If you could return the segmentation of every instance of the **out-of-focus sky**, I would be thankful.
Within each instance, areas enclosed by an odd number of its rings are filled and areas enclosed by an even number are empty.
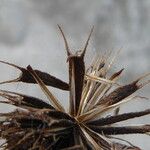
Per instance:
[[[115,51],[121,48],[122,50],[114,66],[114,70],[125,68],[125,71],[122,77],[121,83],[129,82],[150,71],[150,0],[107,0],[28,0],[0,0],[0,60],[8,61],[24,67],[30,64],[34,67],[32,68],[40,69],[67,81],[68,81],[66,58],[63,41],[59,31],[58,32],[57,24],[59,24],[63,27],[64,31],[73,50],[80,49],[82,48],[92,26],[94,25],[94,31],[88,50],[86,61],[88,64],[92,56],[110,51],[116,52]],[[12,86],[10,85],[0,87],[1,88],[22,92],[32,95],[38,96],[45,98],[39,88],[35,86],[29,87],[30,85],[16,84]],[[145,150],[149,150],[150,145],[149,144],[150,138],[146,136],[137,135],[139,136],[123,136],[123,138],[130,139],[135,144],[142,147]],[[5,65],[0,65],[1,74],[0,75],[0,81],[10,79],[16,77],[16,70]],[[129,109],[128,111],[143,109],[147,108],[150,106],[148,102],[144,101],[136,101],[136,103],[129,104],[124,110]],[[63,105],[67,105],[68,100],[67,97],[67,93],[50,88],[62,101]],[[150,88],[146,87],[144,92],[139,92],[145,96],[150,97]],[[133,122],[128,123],[135,123],[144,121],[150,124],[150,119],[144,117],[144,119],[138,119]],[[5,106],[2,110],[6,110]]]

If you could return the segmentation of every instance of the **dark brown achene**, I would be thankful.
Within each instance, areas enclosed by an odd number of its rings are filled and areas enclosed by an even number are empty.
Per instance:
[[[1,148],[11,150],[139,150],[141,149],[124,140],[118,138],[118,142],[114,142],[117,138],[112,135],[125,134],[148,134],[150,131],[150,125],[146,124],[133,126],[129,125],[119,126],[113,125],[116,123],[150,114],[150,108],[142,111],[119,114],[119,108],[125,103],[135,98],[141,98],[141,97],[133,95],[138,89],[142,88],[146,84],[150,82],[148,81],[140,84],[141,79],[150,75],[150,73],[140,78],[129,84],[121,86],[117,82],[123,70],[122,69],[109,77],[108,72],[111,66],[112,62],[110,63],[103,58],[95,59],[94,63],[87,69],[85,68],[84,57],[93,29],[93,27],[82,51],[77,51],[77,54],[72,54],[63,31],[59,25],[57,25],[63,37],[68,58],[69,68],[69,84],[47,73],[37,70],[32,69],[30,65],[25,68],[3,61],[0,62],[16,68],[21,71],[21,75],[17,79],[1,82],[0,84],[3,84],[17,82],[21,82],[33,84],[38,84],[41,89],[50,101],[51,102],[47,103],[41,99],[19,93],[8,91],[0,90],[0,96],[3,98],[0,102],[3,103],[16,106],[14,111],[6,113],[0,113],[0,138],[6,141],[2,143]],[[47,86],[51,86],[59,89],[68,91],[70,93],[69,100],[69,111],[67,112],[56,97],[51,93]],[[108,112],[112,112],[111,116],[104,116]],[[111,90],[114,85],[118,86],[115,90]],[[125,141],[126,144],[119,143],[119,140]]]

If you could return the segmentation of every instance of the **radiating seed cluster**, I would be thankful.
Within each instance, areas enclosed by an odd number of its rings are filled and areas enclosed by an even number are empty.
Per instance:
[[[96,58],[89,68],[85,68],[84,57],[93,29],[93,27],[82,51],[77,51],[77,54],[72,54],[67,42],[66,38],[59,24],[58,27],[63,37],[68,58],[69,84],[47,73],[37,70],[32,69],[30,65],[24,68],[18,66],[7,62],[1,61],[0,62],[16,68],[20,70],[21,74],[17,79],[1,82],[0,84],[12,83],[17,82],[22,82],[30,84],[37,84],[48,98],[50,102],[48,103],[41,99],[19,93],[8,91],[0,90],[0,95],[2,98],[0,102],[16,106],[14,111],[7,113],[0,113],[0,133],[1,139],[5,140],[1,146],[2,149],[13,150],[141,150],[137,147],[128,142],[113,136],[113,135],[126,134],[149,134],[150,130],[150,124],[137,125],[133,126],[129,125],[120,126],[115,123],[150,114],[150,108],[143,111],[131,112],[120,114],[119,111],[120,107],[125,103],[137,98],[143,98],[133,94],[138,90],[150,82],[148,81],[140,83],[143,78],[149,77],[150,74],[147,74],[126,85],[122,85],[118,84],[118,80],[123,72],[123,68],[109,76],[108,73],[113,63],[114,59],[111,61],[103,57]],[[68,91],[69,95],[68,99],[69,105],[69,109],[65,109],[61,104],[61,101],[56,98],[46,86],[51,86],[59,89]],[[105,114],[111,111],[111,115],[107,116]],[[125,141],[124,145],[119,141]]]

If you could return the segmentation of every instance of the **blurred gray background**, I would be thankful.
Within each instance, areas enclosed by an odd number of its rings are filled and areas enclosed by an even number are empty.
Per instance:
[[[97,54],[112,51],[114,52],[121,48],[122,50],[114,66],[114,70],[125,68],[121,83],[127,83],[150,71],[150,0],[78,0],[0,0],[0,60],[8,61],[24,67],[30,64],[34,67],[32,68],[40,69],[58,77],[66,81],[68,81],[66,58],[63,41],[59,31],[58,32],[57,24],[59,24],[63,27],[64,31],[73,50],[80,49],[82,48],[89,33],[90,29],[94,24],[95,27],[94,32],[88,49],[86,61],[88,64],[92,57]],[[17,91],[46,99],[45,97],[38,87],[33,85],[31,89],[29,85],[18,83],[17,84],[0,86],[1,89]],[[143,150],[150,150],[150,139],[148,136],[138,135],[127,136],[123,135],[122,138],[129,140],[134,144],[143,148]],[[19,72],[15,69],[2,64],[0,64],[0,81],[14,78],[19,75]],[[150,107],[150,102],[143,100],[137,100],[122,108],[121,111],[143,110]],[[69,93],[50,88],[57,97],[61,100],[63,104],[67,106],[68,100],[66,97]],[[129,124],[142,124],[145,122],[150,124],[150,117],[145,117],[132,121],[128,121]],[[138,92],[143,96],[150,97],[150,88],[148,86]],[[0,111],[7,111],[11,109],[1,104]]]

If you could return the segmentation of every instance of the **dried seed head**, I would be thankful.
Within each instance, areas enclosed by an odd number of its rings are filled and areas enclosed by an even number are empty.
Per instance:
[[[1,120],[0,123],[0,137],[6,141],[0,147],[4,149],[14,150],[28,150],[26,149],[35,150],[53,150],[57,149],[66,150],[78,150],[82,149],[87,150],[91,149],[96,150],[139,150],[141,149],[124,140],[112,136],[112,135],[125,134],[148,134],[150,131],[150,124],[137,125],[133,126],[129,125],[119,126],[113,125],[116,123],[150,114],[150,109],[142,111],[118,114],[122,104],[131,100],[137,96],[132,95],[139,89],[142,88],[145,84],[149,83],[149,80],[144,83],[138,83],[144,78],[149,76],[150,74],[145,75],[133,82],[129,84],[121,86],[117,81],[120,77],[123,69],[115,73],[109,77],[108,72],[114,61],[114,58],[109,64],[105,58],[98,58],[87,70],[85,66],[84,59],[85,54],[93,29],[92,28],[84,47],[82,51],[78,51],[75,55],[72,54],[62,28],[58,24],[58,27],[63,37],[68,56],[69,70],[69,84],[47,73],[37,70],[32,69],[30,65],[24,68],[18,66],[7,62],[1,61],[0,62],[16,68],[20,70],[21,74],[17,79],[1,82],[0,84],[16,82],[20,82],[36,84],[40,87],[49,100],[49,104],[43,101],[45,100],[14,92],[0,90],[0,95],[3,99],[0,102],[16,106],[14,111],[6,113],[0,113]],[[70,102],[69,111],[67,113],[59,101],[47,87],[50,86],[60,89],[69,91],[70,95],[69,100]],[[102,114],[112,110],[111,116],[107,117]],[[111,90],[114,85],[120,86],[113,91]],[[126,142],[126,144],[119,144],[119,140]],[[114,142],[113,140],[118,140],[118,142]]]

